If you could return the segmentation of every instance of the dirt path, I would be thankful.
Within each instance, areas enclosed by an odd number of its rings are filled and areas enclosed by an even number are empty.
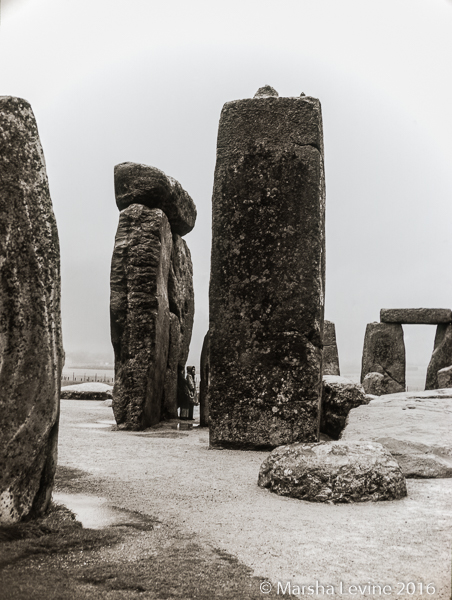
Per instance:
[[[83,470],[87,474],[73,481],[72,491],[106,497],[112,505],[153,516],[188,533],[196,533],[197,539],[228,552],[253,569],[256,575],[265,576],[277,590],[277,581],[299,598],[332,597],[330,586],[334,586],[334,597],[354,598],[420,598],[451,599],[452,480],[408,480],[408,497],[401,501],[344,505],[321,505],[278,496],[257,486],[257,473],[266,453],[208,449],[207,430],[178,431],[166,429],[140,433],[112,431],[112,409],[92,401],[62,401],[59,454],[59,465]],[[432,582],[435,594],[427,593],[426,586]],[[301,593],[302,585],[313,585],[313,593],[307,588]],[[412,581],[416,590],[403,588]],[[372,590],[368,584],[382,586]]]

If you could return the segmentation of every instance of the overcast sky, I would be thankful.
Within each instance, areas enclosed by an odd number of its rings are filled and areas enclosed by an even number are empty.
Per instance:
[[[366,323],[379,319],[379,308],[418,307],[451,307],[452,204],[452,3],[448,0],[224,0],[76,0],[1,0],[0,53],[0,94],[23,97],[31,103],[36,116],[44,151],[61,244],[63,330],[65,351],[111,352],[109,333],[109,269],[118,217],[114,196],[113,169],[118,162],[133,161],[156,166],[181,182],[197,204],[198,218],[194,231],[186,236],[194,263],[196,315],[190,363],[198,365],[201,343],[208,326],[208,291],[211,232],[211,202],[218,121],[224,102],[252,96],[261,85],[270,84],[283,96],[297,96],[302,92],[321,99],[324,123],[327,205],[327,248],[326,317],[336,323],[340,360],[359,367]],[[432,350],[434,327],[406,327],[407,360],[427,363]]]

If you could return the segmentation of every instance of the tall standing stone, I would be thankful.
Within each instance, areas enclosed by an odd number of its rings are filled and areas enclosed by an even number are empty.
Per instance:
[[[434,344],[434,349],[427,370],[425,390],[438,389],[439,385],[438,380],[438,372],[439,370],[452,365],[452,324],[448,323],[449,324],[438,324]]]
[[[210,335],[208,330],[204,338],[201,354],[200,363],[200,388],[199,393],[200,415],[200,427],[207,427],[209,424],[209,399],[208,399],[210,380]]]
[[[162,405],[168,362],[170,315],[167,289],[172,247],[172,236],[169,222],[163,211],[157,208],[151,209],[141,204],[132,204],[121,212],[115,242],[111,270],[111,334],[115,357],[115,383],[113,393],[113,409],[116,421],[121,428],[137,430],[159,423],[162,414]]]
[[[212,446],[246,447],[271,447],[298,441],[317,441],[319,431],[319,411],[322,375],[322,340],[324,296],[325,250],[324,220],[325,200],[322,123],[320,101],[310,97],[281,98],[268,86],[258,91],[255,98],[229,102],[223,108],[219,126],[213,200],[213,230],[210,293],[210,351],[211,381],[209,390],[210,442]]]
[[[340,372],[338,352],[336,338],[335,325],[332,321],[324,320],[323,339],[323,375],[340,376]]]
[[[374,322],[367,325],[365,336],[362,360],[361,383],[363,383],[365,378],[368,373],[379,373],[383,375],[384,379],[379,385],[383,394],[388,394],[401,392],[405,391],[405,349],[402,325],[395,323],[380,323]]]
[[[59,395],[63,356],[60,313],[60,266],[58,234],[50,197],[44,158],[36,123],[31,107],[25,100],[11,97],[0,97],[0,466],[0,523],[11,523],[43,513],[50,502],[56,465],[59,409]]]

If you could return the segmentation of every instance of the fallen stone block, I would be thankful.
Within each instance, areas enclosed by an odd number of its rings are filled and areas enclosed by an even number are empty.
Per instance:
[[[433,309],[420,308],[416,309],[381,309],[380,314],[380,322],[385,323],[414,324],[429,324],[450,323],[452,320],[452,313],[451,309]]]
[[[154,167],[142,164],[130,162],[115,165],[114,174],[116,202],[119,210],[123,210],[132,204],[141,204],[153,209],[161,209],[168,218],[172,232],[182,236],[190,232],[194,227],[197,214],[195,204],[189,195],[176,180],[168,176],[162,171]]]
[[[377,396],[382,396],[385,392],[385,378],[383,374],[375,372],[369,372],[365,377],[362,383],[363,388],[366,394]]]
[[[364,391],[363,386],[344,377],[328,375],[323,375],[322,402],[322,406],[320,427],[320,431],[337,440],[345,426],[346,420],[350,410],[363,404],[367,404]]]
[[[437,375],[438,383],[438,389],[445,388],[452,388],[452,366],[450,366],[439,370]]]
[[[112,394],[113,386],[99,382],[85,382],[80,384],[76,384],[69,386],[65,386],[61,388],[61,399],[96,400],[106,400],[112,398]]]
[[[333,441],[310,444],[300,443],[279,447],[272,451],[260,468],[258,485],[278,494],[312,502],[344,503],[370,501],[393,500],[401,498],[407,495],[405,478],[399,466],[387,449],[377,442]]]
[[[452,389],[420,392],[407,392],[383,396],[370,401],[368,405],[359,407],[350,411],[346,426],[341,436],[341,440],[348,441],[371,440],[381,443],[395,456],[407,478],[452,478]]]

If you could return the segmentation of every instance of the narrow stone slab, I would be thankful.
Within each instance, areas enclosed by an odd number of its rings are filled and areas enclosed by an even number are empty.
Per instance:
[[[143,429],[160,422],[168,357],[170,317],[167,288],[172,246],[172,236],[167,217],[160,209],[151,209],[143,205],[133,204],[121,212],[112,259],[110,312],[111,316],[111,335],[115,356],[115,382],[113,392],[113,407],[115,418],[120,428],[135,430]]]
[[[212,446],[244,448],[271,447],[296,441],[316,441],[318,436],[321,380],[325,258],[324,218],[325,198],[321,109],[319,101],[311,97],[284,98],[259,93],[257,98],[228,102],[223,108],[219,126],[213,202],[213,232],[210,289],[210,345],[211,386],[209,390],[210,442]]]
[[[382,396],[373,400],[366,406],[361,406],[350,411],[347,424],[341,436],[343,441],[372,440],[382,443],[394,456],[401,466],[405,476],[411,478],[437,478],[452,477],[452,389],[446,389],[422,392],[407,392]]]
[[[209,399],[208,399],[210,380],[210,336],[208,331],[204,338],[200,360],[200,386],[199,393],[200,415],[200,427],[207,427],[209,424]]]
[[[398,499],[407,495],[405,479],[398,464],[387,450],[377,442],[333,441],[314,444],[297,443],[276,448],[263,463],[259,472],[258,485],[269,489],[277,494],[315,502],[347,503],[354,502],[390,500]]]
[[[27,100],[11,97],[0,97],[0,408],[0,523],[12,523],[42,514],[46,510],[51,498],[57,455],[60,382],[64,355],[62,345],[60,307],[60,263],[58,233],[50,196],[44,157],[33,112]]]
[[[324,320],[323,337],[323,375],[340,376],[340,372],[338,352],[336,338],[335,325],[332,321]]]
[[[380,314],[380,321],[383,323],[418,324],[429,324],[450,323],[452,320],[452,313],[451,309],[443,309],[435,308],[433,309],[421,308],[415,309],[381,309]]]
[[[114,174],[116,202],[120,211],[132,204],[142,204],[150,208],[159,208],[166,214],[173,232],[182,236],[190,232],[194,227],[197,215],[195,204],[189,195],[176,180],[168,176],[162,171],[154,167],[142,164],[130,162],[115,165]]]

